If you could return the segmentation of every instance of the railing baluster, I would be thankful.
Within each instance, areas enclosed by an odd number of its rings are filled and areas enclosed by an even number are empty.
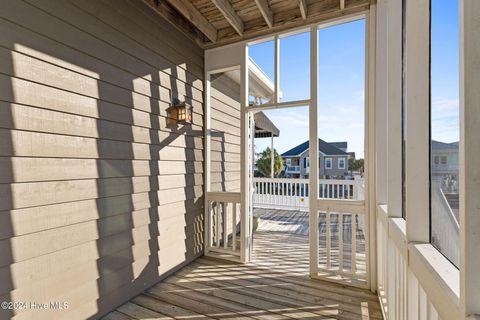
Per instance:
[[[343,256],[343,245],[344,247],[343,240],[343,214],[339,212],[338,214],[338,218],[339,236],[339,250],[338,248],[339,256],[339,269],[342,273],[343,269],[343,263],[344,265]]]
[[[216,219],[215,225],[216,227],[216,235],[215,244],[217,248],[220,246],[220,240],[219,242],[220,236],[220,219],[219,204],[217,201],[215,206],[216,210],[216,215],[215,213]]]
[[[223,246],[226,250],[228,243],[228,227],[227,223],[228,219],[227,220],[228,210],[228,203],[222,203],[223,212],[223,216],[222,220],[223,224]]]
[[[237,218],[237,203],[233,203],[232,222],[232,250],[235,251],[236,251],[236,229],[237,222],[236,224]]]
[[[326,251],[327,265],[327,269],[330,269],[331,267],[331,221],[330,213],[328,210],[326,213]]]
[[[352,249],[351,256],[351,271],[354,276],[356,273],[356,258],[357,242],[357,238],[356,221],[356,217],[357,215],[352,213],[351,217],[351,224],[352,242],[352,246],[351,251]]]

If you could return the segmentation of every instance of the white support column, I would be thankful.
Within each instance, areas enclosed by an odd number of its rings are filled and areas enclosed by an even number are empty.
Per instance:
[[[309,210],[310,262],[310,276],[318,276],[318,212],[317,208],[318,188],[318,137],[317,116],[318,96],[317,92],[318,68],[318,29],[316,25],[310,28],[310,90],[311,100],[309,106],[309,154],[310,162],[309,185]]]
[[[274,148],[273,150],[274,142],[273,144],[274,140],[273,133],[270,134],[272,134],[271,139],[271,178],[274,178]]]
[[[278,35],[275,35],[274,42],[274,95],[274,103],[276,104],[280,103],[280,40]]]
[[[388,36],[387,63],[387,114],[388,122],[387,147],[388,177],[388,215],[391,217],[402,217],[402,1],[388,1],[388,26],[387,30]]]
[[[207,198],[207,194],[210,190],[210,185],[211,177],[210,179],[211,165],[211,105],[211,87],[210,74],[207,72],[205,72],[205,122],[204,135],[205,139],[204,144],[204,155],[205,153],[204,160],[205,158],[204,167],[204,235],[204,254],[207,254],[211,239],[211,223],[210,204]]]
[[[387,16],[386,12],[388,7],[385,1],[378,1],[376,5],[376,31],[375,68],[376,72],[375,77],[375,102],[376,108],[375,113],[376,141],[376,200],[378,204],[387,204],[388,190],[388,163],[387,158],[388,154],[387,147],[387,64],[387,51],[384,45],[387,41],[388,30],[387,25]]]
[[[407,242],[430,243],[430,233],[429,222],[430,218],[429,201],[430,195],[429,180],[430,134],[429,129],[430,117],[429,113],[430,105],[430,72],[429,68],[430,44],[430,0],[417,0],[415,1],[407,1],[406,14],[407,23],[406,38],[406,54],[407,58],[406,71],[407,76],[406,83],[407,87],[406,120],[406,211],[407,218],[406,225]]]
[[[366,222],[367,234],[369,235],[367,252],[368,260],[368,271],[367,278],[371,291],[376,291],[377,287],[377,273],[376,269],[377,265],[376,244],[376,201],[376,180],[375,175],[376,161],[376,144],[375,140],[376,136],[375,128],[376,109],[375,98],[376,50],[376,5],[371,5],[369,14],[366,19],[366,50],[365,101],[365,129],[365,187],[365,201],[366,215],[368,218]],[[360,181],[356,180],[357,186]]]
[[[245,263],[249,261],[250,251],[249,216],[249,207],[250,193],[248,180],[249,168],[249,153],[248,132],[249,125],[248,108],[247,110],[249,94],[248,96],[248,46],[244,45],[240,71],[241,73],[240,94],[241,136],[241,148],[240,152],[241,156],[241,176],[240,187],[241,199],[240,211],[241,237],[240,242],[241,261]]]
[[[461,312],[467,317],[477,315],[476,319],[480,318],[480,278],[478,274],[480,267],[480,256],[479,252],[480,244],[480,140],[480,43],[479,39],[480,31],[480,0],[460,0],[460,125],[461,129],[460,138],[460,264],[460,284]]]

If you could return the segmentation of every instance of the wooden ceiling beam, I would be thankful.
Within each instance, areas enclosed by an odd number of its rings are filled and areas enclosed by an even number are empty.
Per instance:
[[[299,4],[301,15],[303,20],[306,20],[308,15],[308,10],[306,0],[299,0]]]
[[[272,28],[273,26],[273,13],[269,7],[267,1],[268,0],[255,0],[256,4],[259,9],[269,28]]]
[[[211,0],[212,2],[223,15],[225,18],[236,31],[240,36],[242,36],[244,31],[244,26],[243,22],[234,9],[229,1],[230,0]]]
[[[266,27],[254,29],[247,29],[242,37],[240,37],[231,33],[226,34],[224,30],[219,30],[218,39],[216,44],[205,44],[204,48],[208,49],[242,41],[268,36],[278,32],[282,32],[308,25],[343,17],[343,18],[368,11],[372,0],[362,0],[353,5],[347,6],[344,10],[340,10],[339,5],[334,9],[325,11],[311,7],[309,9],[308,15],[306,20],[304,20],[300,17],[281,23],[277,24],[271,28]],[[331,0],[334,1],[338,4],[338,0]]]
[[[345,0],[340,0],[340,9],[343,10],[345,9]]]
[[[193,5],[189,0],[168,0],[166,1],[185,17],[197,28],[211,41],[214,43],[217,41],[217,30]]]

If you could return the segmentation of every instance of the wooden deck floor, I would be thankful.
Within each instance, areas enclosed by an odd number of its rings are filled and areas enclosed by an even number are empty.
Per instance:
[[[254,208],[253,216],[259,218],[258,231],[280,232],[285,233],[292,233],[294,234],[308,236],[309,232],[308,212],[304,211],[298,211],[273,209]]]
[[[241,265],[208,258],[201,258],[181,270],[142,294],[133,299],[105,317],[110,320],[145,319],[253,319],[270,320],[293,319],[378,319],[382,318],[377,296],[368,291],[344,286],[318,280],[313,280],[308,277],[308,242],[303,235],[292,232],[278,232],[264,231],[260,230],[254,234],[254,262],[248,265]]]

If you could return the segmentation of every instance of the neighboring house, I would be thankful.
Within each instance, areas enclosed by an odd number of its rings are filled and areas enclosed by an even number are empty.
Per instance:
[[[459,151],[458,142],[448,143],[432,140],[431,149],[431,155],[432,159],[431,163],[432,173],[432,179],[441,181],[443,190],[449,192],[456,192],[458,189],[459,161]]]
[[[348,160],[352,155],[347,152],[347,142],[339,142],[329,143],[319,138],[319,178],[344,178],[349,175]],[[285,176],[293,178],[308,178],[310,169],[309,160],[309,141],[307,141],[287,151],[281,155],[285,163]]]

